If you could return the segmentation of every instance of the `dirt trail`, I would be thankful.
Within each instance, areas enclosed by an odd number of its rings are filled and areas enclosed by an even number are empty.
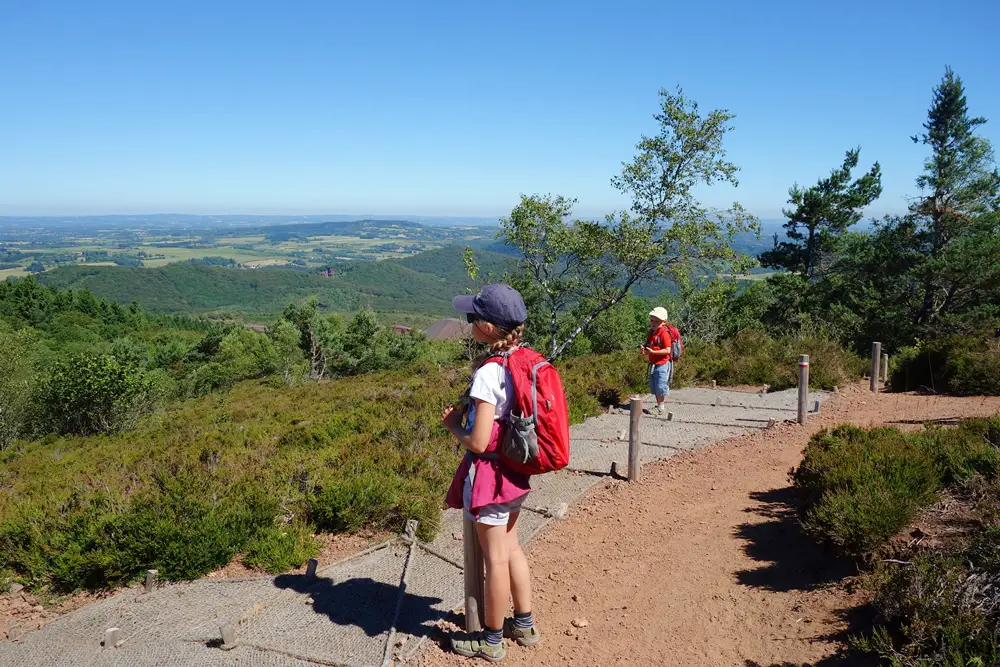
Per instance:
[[[644,467],[641,485],[613,482],[595,488],[564,522],[559,522],[528,549],[536,592],[535,615],[545,638],[542,646],[532,649],[510,646],[505,665],[658,665],[766,667],[823,667],[865,664],[863,660],[848,654],[844,639],[865,621],[864,598],[832,585],[855,572],[820,551],[800,533],[790,502],[788,471],[799,462],[808,437],[823,427],[846,423],[918,428],[921,421],[1000,413],[1000,398],[960,398],[870,393],[861,384],[843,389],[805,429],[793,423],[730,440]],[[424,667],[466,664],[467,660],[432,645],[419,660]],[[588,621],[580,630],[571,625],[574,619]]]

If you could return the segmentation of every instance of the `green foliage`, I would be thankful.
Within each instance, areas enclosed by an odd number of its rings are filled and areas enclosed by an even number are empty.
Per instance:
[[[301,566],[305,561],[318,553],[318,546],[312,534],[312,527],[307,524],[296,522],[262,530],[247,545],[242,560],[247,567],[260,569],[273,574],[281,573]]]
[[[678,271],[687,271],[694,265],[740,264],[729,242],[737,232],[759,231],[759,224],[736,203],[727,211],[709,211],[694,198],[695,187],[720,181],[736,184],[737,167],[727,161],[723,141],[733,115],[717,109],[702,118],[696,102],[687,99],[679,89],[676,94],[660,90],[660,112],[653,115],[660,127],[657,136],[641,138],[634,161],[623,165],[621,176],[612,179],[613,186],[633,198],[632,213],[622,212],[608,215],[603,222],[569,220],[575,200],[559,196],[523,196],[508,218],[501,219],[503,240],[520,251],[522,259],[513,283],[524,295],[532,313],[531,327],[548,335],[547,352],[551,359],[560,356],[596,318],[622,300],[634,287]],[[566,317],[571,311],[570,326],[566,327]]]
[[[971,337],[952,335],[924,342],[902,349],[893,359],[890,377],[890,384],[893,391],[924,391],[947,392],[963,395],[1000,395],[1000,339],[985,337]]]
[[[142,371],[109,355],[84,355],[71,356],[57,361],[43,380],[38,394],[43,413],[41,419],[48,429],[60,433],[86,435],[117,432],[134,428],[140,418],[152,408],[152,384]]]
[[[202,312],[224,310],[239,312],[270,313],[280,312],[287,303],[316,296],[322,310],[346,312],[368,307],[437,314],[448,313],[455,286],[435,274],[418,272],[396,261],[360,261],[335,265],[336,277],[328,278],[300,271],[280,270],[245,270],[180,262],[158,268],[70,265],[42,274],[37,278],[48,286],[88,290],[97,297],[123,304],[138,300],[151,312]]]
[[[808,278],[823,272],[824,260],[837,251],[841,235],[851,226],[860,221],[863,209],[877,199],[882,193],[880,165],[876,162],[867,174],[851,182],[851,172],[858,165],[860,148],[847,151],[843,165],[808,189],[803,189],[796,184],[790,189],[788,203],[794,205],[796,209],[783,211],[787,221],[784,225],[789,242],[777,243],[774,249],[761,255],[761,264],[801,274]]]
[[[791,189],[796,210],[787,213],[790,239],[762,256],[763,263],[801,273],[771,277],[772,299],[764,311],[762,320],[772,335],[794,332],[805,323],[862,353],[877,339],[892,354],[917,342],[955,335],[971,336],[1000,322],[1000,241],[1000,177],[989,140],[974,133],[986,122],[969,114],[962,81],[949,70],[936,88],[923,133],[913,139],[931,150],[917,183],[921,196],[913,201],[907,215],[884,218],[869,232],[844,231],[858,219],[859,205],[878,193],[877,169],[850,184],[850,171],[858,160],[855,151],[848,154],[844,167],[810,190]]]
[[[865,367],[864,360],[820,336],[785,336],[776,339],[756,330],[746,330],[712,345],[696,339],[686,341],[684,355],[675,368],[675,384],[682,385],[716,381],[722,385],[742,385],[757,386],[768,384],[774,391],[798,386],[798,355],[810,354],[810,386],[829,390],[834,386],[844,386],[861,377]]]
[[[846,425],[814,436],[805,450],[803,461],[793,473],[794,484],[802,499],[803,522],[807,530],[820,540],[829,542],[850,556],[863,557],[880,547],[909,523],[921,509],[933,501],[942,488],[961,484],[975,476],[994,477],[1000,464],[1000,420],[970,420],[956,430],[928,429],[920,433],[910,434],[887,428],[864,430]]]
[[[36,337],[30,329],[11,331],[0,322],[0,451],[8,447],[28,429],[36,383],[33,370],[37,349]]]
[[[880,564],[864,580],[864,585],[874,593],[874,604],[888,625],[876,629],[871,636],[860,638],[855,641],[859,648],[876,654],[898,667],[921,667],[925,665],[967,666],[976,665],[983,667],[1000,663],[1000,635],[992,611],[996,608],[997,594],[992,584],[1000,575],[1000,563],[997,558],[1000,548],[1000,526],[994,522],[981,528],[962,546],[906,555],[909,565]],[[985,500],[993,507],[1000,506],[997,488],[992,486]]]

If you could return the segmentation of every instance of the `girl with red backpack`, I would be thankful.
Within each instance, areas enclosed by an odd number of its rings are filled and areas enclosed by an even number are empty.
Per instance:
[[[510,432],[511,424],[521,418],[516,413],[521,407],[518,397],[524,383],[515,377],[530,350],[521,347],[527,311],[521,295],[507,284],[488,285],[476,296],[458,296],[452,301],[457,311],[466,314],[474,340],[489,345],[491,351],[476,364],[471,386],[462,404],[447,408],[442,415],[442,423],[467,451],[448,492],[448,506],[463,509],[466,518],[475,522],[486,565],[484,631],[480,633],[458,633],[451,638],[451,646],[456,653],[497,662],[505,658],[506,648],[501,637],[506,636],[526,647],[540,642],[540,634],[533,624],[529,567],[518,540],[517,522],[522,504],[530,489],[527,474],[513,469],[506,455],[511,440],[518,439]],[[513,620],[504,618],[511,596],[515,612]],[[539,454],[536,441],[534,455]]]

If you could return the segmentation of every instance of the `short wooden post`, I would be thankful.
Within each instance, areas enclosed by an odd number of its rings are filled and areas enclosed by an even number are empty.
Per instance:
[[[219,629],[222,641],[220,648],[224,650],[230,650],[234,648],[238,645],[238,639],[235,630],[232,625],[228,620],[220,619],[219,624]]]
[[[640,458],[641,442],[639,428],[642,411],[643,402],[641,398],[632,398],[630,406],[629,449],[628,458],[628,481],[639,481],[641,464]]]
[[[309,578],[315,578],[317,575],[318,566],[319,562],[317,558],[309,558],[307,565],[306,576]]]
[[[874,393],[878,393],[879,375],[881,356],[881,342],[873,342],[872,349],[871,371],[870,382],[870,390]]]
[[[610,477],[616,478],[619,476],[618,463],[617,461],[612,461],[610,468]]]
[[[463,521],[464,567],[465,609],[465,631],[470,632],[478,632],[483,628],[481,615],[484,611],[484,556],[477,536],[475,523],[466,517]]]
[[[105,649],[112,649],[117,648],[121,640],[121,633],[119,628],[115,627],[111,628],[108,628],[105,633],[104,646]]]
[[[803,425],[807,423],[809,380],[809,355],[800,355],[799,360],[799,375],[798,398],[798,423]]]
[[[154,569],[149,569],[151,570],[147,570],[144,587],[145,592],[148,593],[152,592],[155,588],[158,575],[158,570]]]
[[[881,354],[882,368],[882,379],[884,383],[888,383],[889,378],[888,374],[889,370],[889,355],[885,353]]]

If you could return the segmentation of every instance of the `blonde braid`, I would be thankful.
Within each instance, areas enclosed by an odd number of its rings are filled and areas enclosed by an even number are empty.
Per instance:
[[[490,344],[488,350],[476,356],[469,366],[474,373],[483,363],[487,359],[498,354],[511,350],[521,344],[523,339],[526,324],[522,323],[509,332],[504,333],[504,330],[498,328],[499,333],[503,333],[503,337],[496,341]]]
[[[526,324],[522,323],[508,333],[501,339],[491,344],[490,347],[491,352],[496,353],[504,352],[512,349],[521,344]]]

